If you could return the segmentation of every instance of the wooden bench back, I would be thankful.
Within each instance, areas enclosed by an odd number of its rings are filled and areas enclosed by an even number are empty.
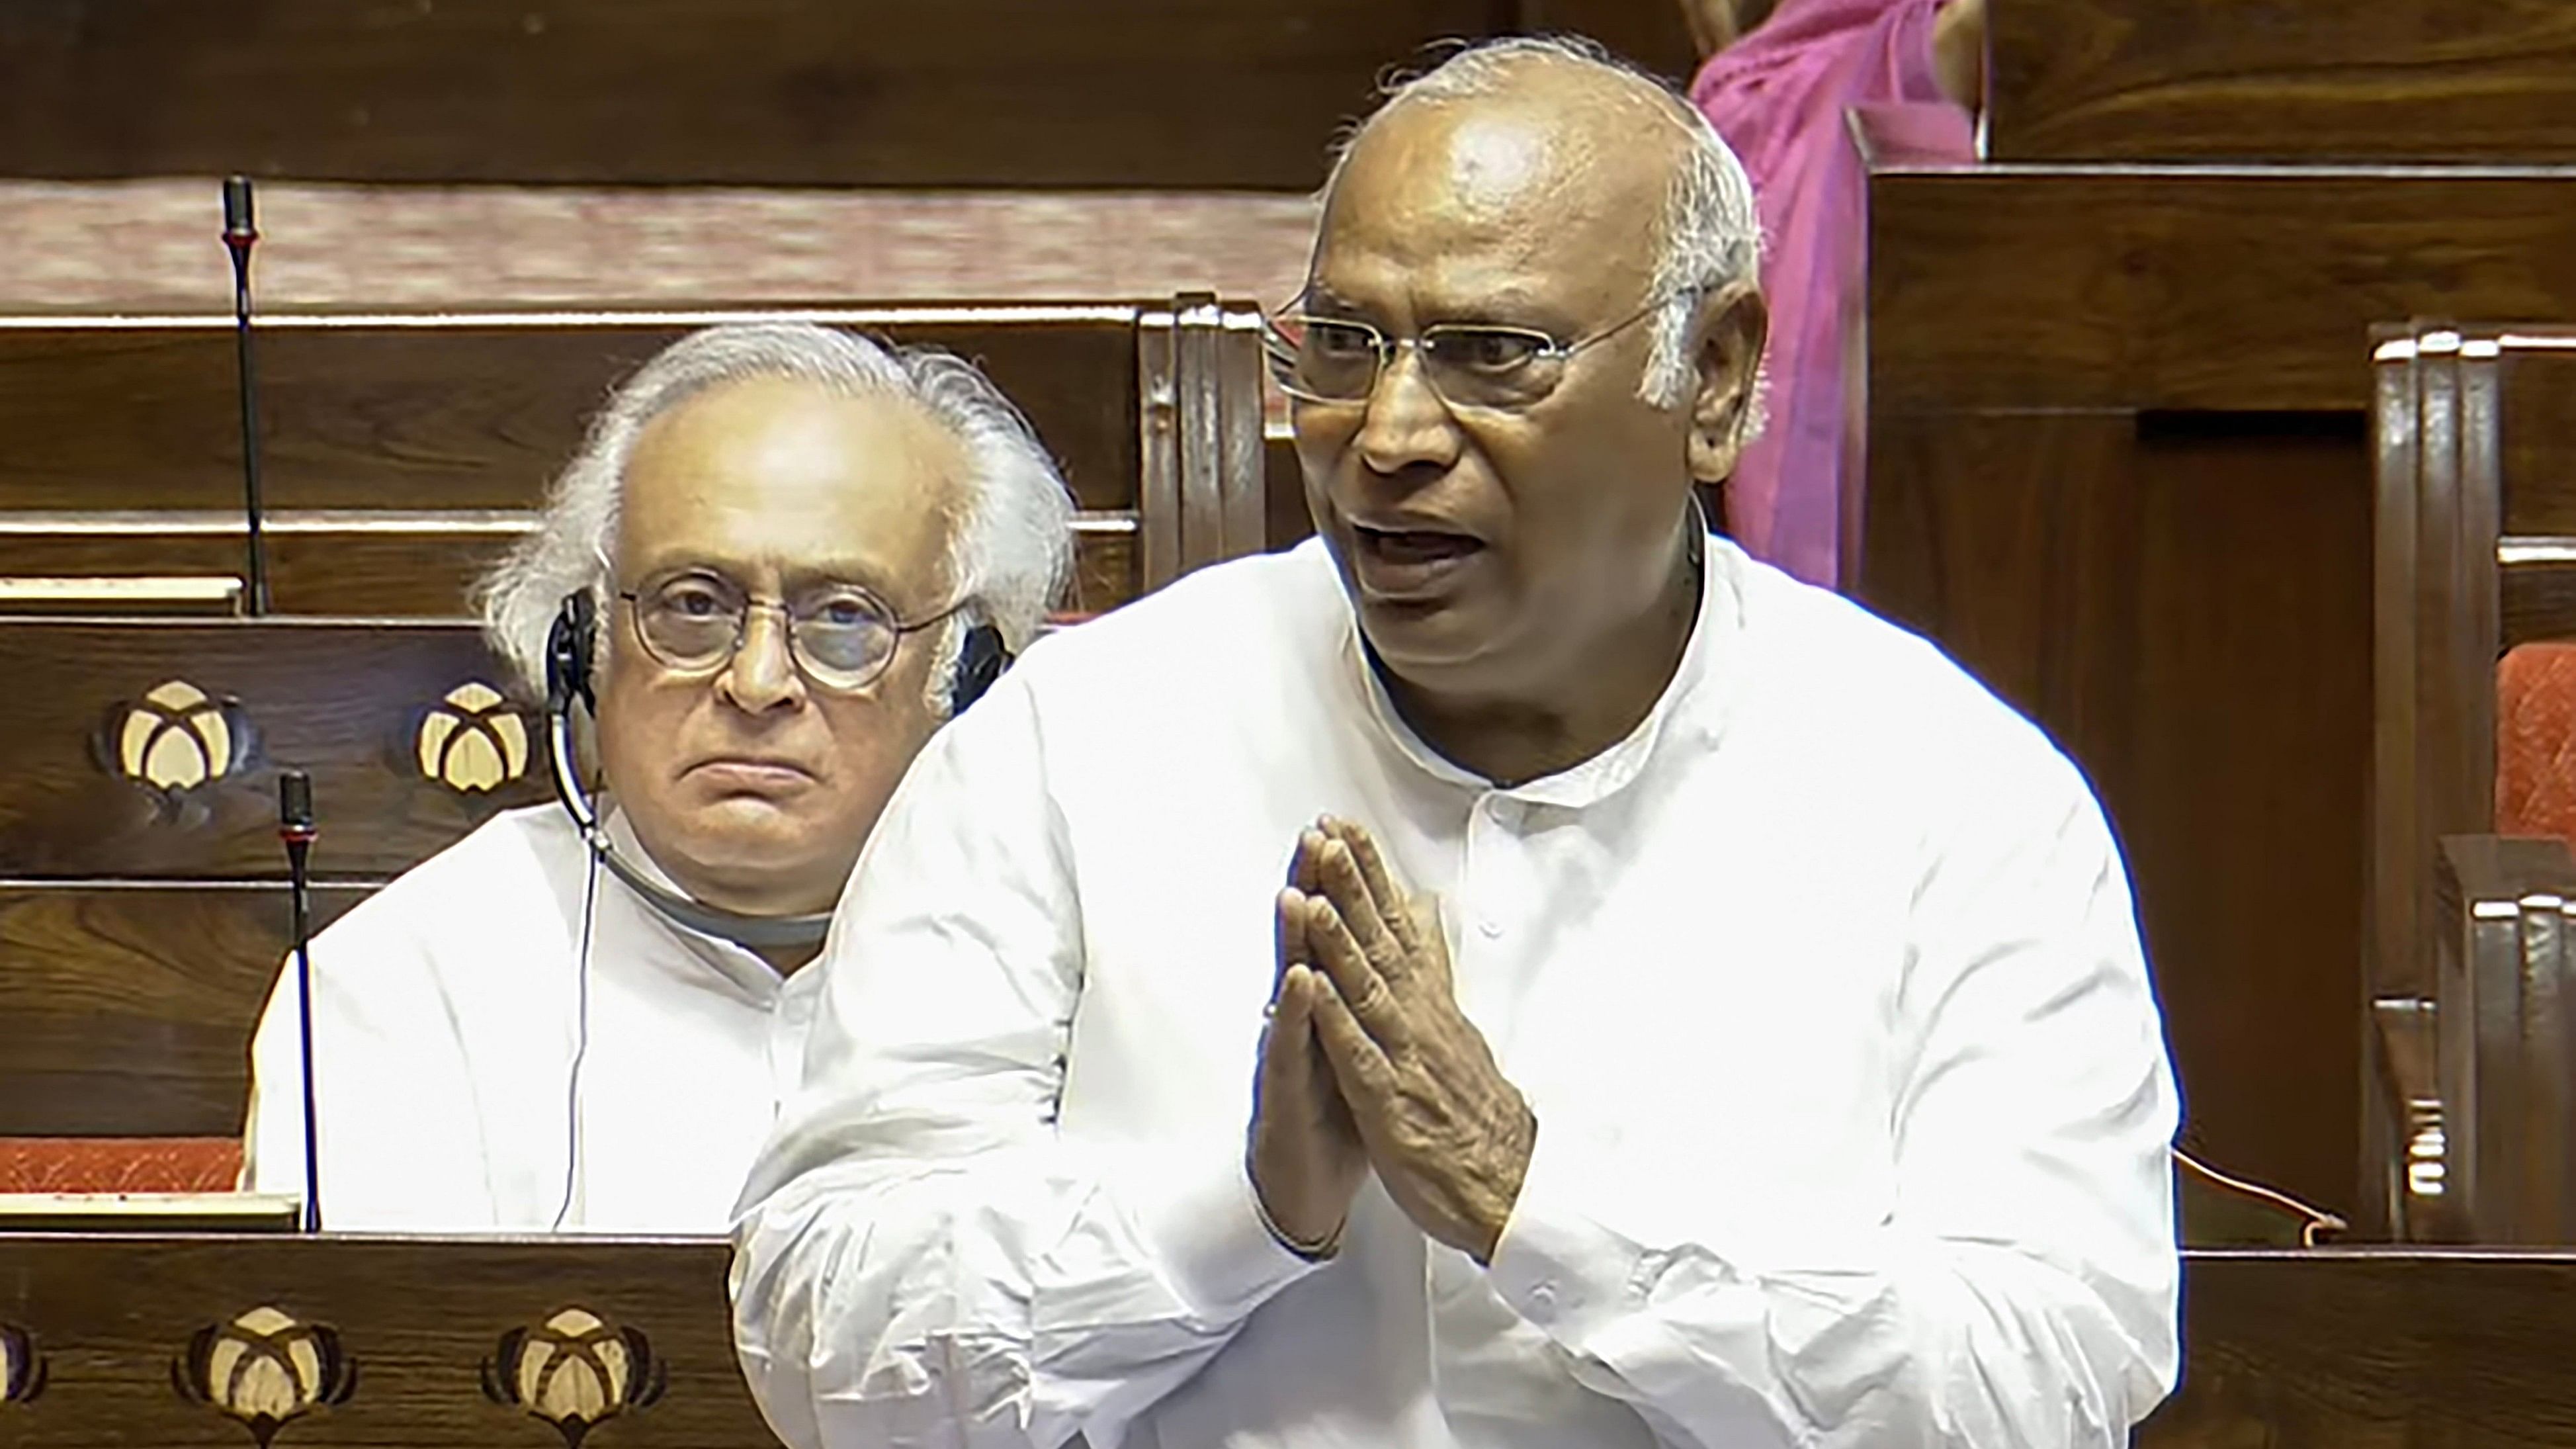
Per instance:
[[[2375,752],[2369,842],[2371,929],[2368,974],[2378,1072],[2372,1086],[2390,1197],[2400,1228],[2413,1237],[2491,1242],[2576,1242],[2576,954],[2566,951],[2565,903],[2576,900],[2576,864],[2565,842],[2497,838],[2497,660],[2516,643],[2576,635],[2576,329],[2412,325],[2383,327],[2376,338]]]

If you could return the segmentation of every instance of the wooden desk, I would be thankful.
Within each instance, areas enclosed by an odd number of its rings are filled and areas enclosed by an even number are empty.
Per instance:
[[[651,1403],[624,1407],[591,1441],[602,1449],[770,1449],[773,1444],[734,1363],[725,1298],[726,1244],[714,1241],[147,1238],[0,1236],[0,1317],[47,1361],[47,1383],[32,1403],[0,1404],[0,1441],[25,1449],[93,1449],[106,1444],[149,1444],[168,1449],[249,1449],[251,1428],[186,1395],[193,1339],[265,1307],[325,1333],[308,1364],[317,1369],[336,1356],[343,1373],[308,1374],[308,1388],[346,1398],[289,1423],[278,1440],[301,1449],[363,1445],[376,1449],[563,1445],[556,1429],[485,1393],[486,1364],[504,1381],[503,1335],[532,1332],[571,1308],[638,1336],[636,1399],[660,1390]]]
[[[485,1394],[484,1364],[499,1360],[501,1336],[575,1307],[643,1336],[661,1395],[608,1421],[593,1441],[601,1449],[766,1449],[771,1443],[732,1357],[724,1290],[728,1249],[719,1241],[0,1237],[0,1337],[15,1336],[47,1362],[47,1385],[31,1403],[0,1403],[0,1440],[27,1449],[92,1449],[103,1444],[245,1449],[248,1430],[179,1391],[193,1336],[263,1307],[332,1331],[340,1359],[356,1366],[346,1399],[293,1422],[278,1442],[303,1448],[427,1449],[560,1444],[555,1431]],[[2576,1444],[2576,1377],[2564,1372],[2565,1345],[2576,1332],[2576,1253],[2196,1252],[2185,1259],[2185,1386],[2135,1437],[2144,1449],[2509,1449]]]
[[[2134,1437],[2140,1449],[2527,1449],[2576,1444],[2576,1377],[2566,1369],[2566,1346],[2576,1330],[2576,1253],[2314,1249],[2306,1252],[2205,1252],[2186,1255],[2184,1387]]]

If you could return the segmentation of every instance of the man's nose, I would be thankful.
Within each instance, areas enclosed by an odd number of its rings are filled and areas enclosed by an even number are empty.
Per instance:
[[[740,644],[715,680],[720,693],[741,709],[756,715],[777,707],[799,705],[805,697],[804,681],[791,654],[788,626],[783,610],[755,607],[746,614]]]
[[[1456,461],[1461,443],[1455,418],[1431,384],[1419,348],[1403,347],[1381,369],[1365,405],[1362,426],[1353,443],[1362,461],[1375,473],[1393,476],[1421,466],[1445,473]]]

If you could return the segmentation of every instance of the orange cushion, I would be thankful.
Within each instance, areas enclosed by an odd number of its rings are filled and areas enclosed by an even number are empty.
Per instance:
[[[235,1188],[242,1164],[241,1142],[228,1138],[0,1138],[0,1192],[27,1193],[184,1192],[228,1192]]]
[[[2576,643],[2544,642],[2517,646],[2500,661],[2496,673],[2498,727],[2495,832],[2501,835],[2562,838],[2576,845]]]

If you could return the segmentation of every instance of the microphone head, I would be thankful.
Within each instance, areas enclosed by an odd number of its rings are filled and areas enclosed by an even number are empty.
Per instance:
[[[314,823],[310,777],[305,771],[288,769],[280,775],[280,824],[289,830],[310,831]]]
[[[254,218],[253,187],[250,179],[243,175],[232,175],[223,181],[224,235],[227,242],[244,243],[257,237]]]

